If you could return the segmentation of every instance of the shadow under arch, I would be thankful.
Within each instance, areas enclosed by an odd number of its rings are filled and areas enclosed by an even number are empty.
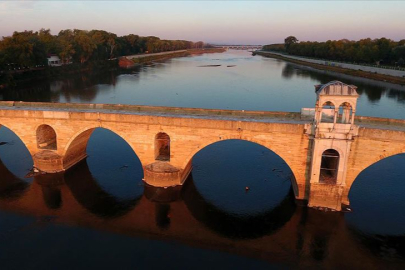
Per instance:
[[[65,176],[65,182],[76,200],[85,208],[95,215],[107,219],[119,217],[124,215],[134,208],[142,197],[142,194],[132,199],[128,199],[122,200],[117,198],[110,194],[101,187],[91,173],[88,167],[87,160],[83,160],[70,170],[66,171]]]
[[[24,181],[16,176],[8,170],[8,169],[4,164],[0,158],[0,177],[1,175],[0,184],[0,199],[5,200],[15,200],[23,196],[25,192],[29,189],[30,185],[29,183]]]
[[[86,127],[74,135],[67,144],[63,156],[64,156],[63,160],[64,168],[67,169],[75,165],[79,161],[86,157],[87,157],[87,149],[88,143],[91,137],[95,131],[99,130],[103,130],[108,131],[112,133],[127,143],[125,144],[129,146],[134,153],[135,156],[139,158],[136,153],[135,149],[120,135],[113,130],[103,127]],[[108,144],[110,142],[106,141],[104,144]],[[140,160],[141,164],[142,166],[142,161]]]
[[[33,165],[33,159],[28,149],[25,144],[15,132],[5,126],[0,124],[0,198],[5,199],[14,200],[20,198],[27,191],[31,184],[32,178],[23,179],[32,167]]]
[[[192,164],[194,157],[200,152],[206,148],[218,143],[224,142],[235,141],[240,141],[249,143],[260,146],[271,152],[277,156],[279,158],[287,165],[291,172],[291,177],[288,179],[290,180],[295,197],[298,198],[300,194],[299,195],[299,190],[295,175],[290,165],[280,154],[276,152],[272,149],[255,140],[249,140],[242,137],[243,138],[235,137],[219,137],[218,139],[205,144],[192,152],[186,160],[186,164],[183,164],[183,168],[190,168]]]
[[[186,182],[182,190],[182,197],[192,216],[211,230],[220,235],[234,239],[251,239],[258,238],[262,236],[274,233],[290,220],[294,213],[296,208],[293,195],[290,189],[289,193],[278,205],[269,211],[253,216],[244,216],[232,215],[218,208],[214,205],[206,201],[202,195],[198,192],[191,174]]]
[[[397,260],[405,261],[405,235],[400,235],[394,236],[390,235],[370,234],[365,233],[353,227],[349,227],[349,232],[357,241],[362,246],[361,249],[366,249],[370,251],[375,257],[382,257],[386,260],[394,261]]]
[[[348,193],[350,200],[350,205],[354,212],[345,213],[345,218],[348,226],[359,235],[378,236],[405,236],[405,216],[402,211],[405,207],[405,198],[403,195],[405,191],[405,183],[404,179],[405,173],[405,153],[392,154],[394,155],[386,154],[388,156],[380,160],[363,169],[353,182]]]
[[[120,135],[109,129],[93,127],[82,131],[77,137],[73,138],[67,151],[67,155],[69,155],[69,151],[73,151],[72,157],[76,154],[75,151],[87,158],[78,163],[65,173],[66,184],[71,188],[72,192],[78,201],[80,203],[91,212],[101,217],[108,218],[120,216],[132,209],[143,193],[143,170],[141,162],[131,146]]]
[[[13,162],[16,160],[21,161],[24,159],[29,159],[24,161],[31,163],[27,171],[31,169],[33,165],[33,159],[27,145],[16,132],[6,126],[2,125],[0,121],[0,160],[1,158],[8,168],[8,162],[7,162],[9,158],[14,158]],[[3,148],[12,147],[12,151]],[[26,176],[25,172],[22,176]]]

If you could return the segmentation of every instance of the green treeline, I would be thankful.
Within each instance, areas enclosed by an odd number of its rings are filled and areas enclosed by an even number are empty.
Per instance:
[[[284,44],[272,44],[264,46],[263,50],[283,52],[293,55],[347,62],[358,63],[404,66],[405,56],[405,38],[397,42],[386,38],[374,39],[369,38],[356,41],[351,41],[346,39],[340,40],[329,40],[325,42],[312,42],[308,41],[304,42],[299,42],[295,37],[291,36],[286,38]]]
[[[204,46],[203,42],[194,42],[182,40],[163,40],[154,36],[142,37],[132,34],[121,36],[102,30],[94,30],[88,31],[76,29],[73,30],[69,29],[60,31],[57,35],[52,35],[49,29],[42,29],[36,32],[30,31],[18,32],[14,32],[12,36],[4,37],[0,42],[0,70],[9,70],[10,66],[16,68],[32,68],[40,66],[47,66],[47,58],[51,55],[58,55],[63,63],[85,63],[89,61],[95,61],[111,59],[119,56],[150,52],[151,53],[194,48],[201,48]]]

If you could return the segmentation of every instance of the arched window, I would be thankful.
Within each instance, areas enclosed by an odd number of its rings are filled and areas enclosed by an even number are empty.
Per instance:
[[[321,115],[320,122],[325,123],[333,123],[334,121],[334,115],[335,107],[333,103],[328,101],[329,102],[325,102],[322,106],[322,110]]]
[[[339,113],[337,121],[337,123],[350,124],[351,122],[352,110],[352,106],[347,101],[339,106]]]
[[[165,133],[158,133],[155,137],[155,160],[166,161],[170,161],[170,137]]]
[[[56,150],[57,150],[57,143],[56,134],[54,130],[51,126],[47,125],[42,125],[37,128],[36,134],[37,142],[37,146],[39,149]]]
[[[336,184],[338,171],[339,161],[339,154],[336,150],[332,149],[327,149],[329,150],[324,151],[322,155],[321,163],[320,176],[319,182],[321,183],[330,184]]]

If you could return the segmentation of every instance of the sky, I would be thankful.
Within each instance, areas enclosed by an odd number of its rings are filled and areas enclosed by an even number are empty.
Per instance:
[[[321,41],[343,39],[357,40],[363,38],[379,38],[384,37],[396,40],[405,39],[405,1],[216,1],[81,1],[8,1],[0,0],[0,36],[9,36],[15,31],[50,29],[55,36],[61,29],[105,30],[119,35],[134,34],[142,36],[157,36],[163,39],[180,39],[220,44],[259,44],[284,43],[284,38],[291,35],[295,36],[301,41]]]

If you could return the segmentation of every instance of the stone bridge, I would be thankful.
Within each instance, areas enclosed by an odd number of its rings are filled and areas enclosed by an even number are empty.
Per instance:
[[[260,45],[218,45],[214,47],[221,48],[229,49],[242,50],[261,50],[262,48],[262,46]]]
[[[349,205],[348,193],[357,176],[366,168],[384,158],[405,152],[405,120],[362,117],[355,116],[357,94],[354,86],[345,85],[339,82],[333,82],[323,86],[317,86],[317,97],[316,108],[304,110],[300,113],[195,109],[125,105],[36,103],[22,102],[0,102],[0,123],[14,132],[23,142],[33,157],[34,167],[42,171],[50,173],[67,170],[85,158],[87,143],[93,131],[100,127],[110,130],[124,139],[137,155],[144,169],[144,180],[147,184],[158,187],[182,185],[191,170],[193,156],[204,147],[219,141],[233,139],[244,140],[258,144],[271,150],[283,159],[294,173],[291,180],[296,199],[308,200],[310,206],[326,207],[339,210],[342,204]]]

